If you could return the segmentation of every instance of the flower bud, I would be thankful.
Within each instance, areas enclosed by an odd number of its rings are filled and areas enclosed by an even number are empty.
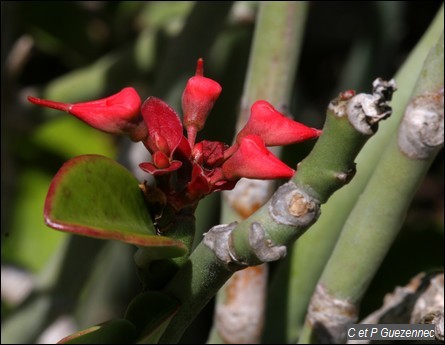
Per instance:
[[[140,98],[134,88],[128,87],[113,95],[102,99],[93,101],[71,104],[51,101],[29,96],[28,100],[34,104],[59,110],[67,112],[75,116],[86,123],[95,128],[108,133],[122,135],[129,135],[133,141],[138,141],[143,140],[147,135],[147,130],[143,121],[139,113],[141,102]]]
[[[209,78],[203,77],[203,60],[199,59],[197,64],[196,75],[190,78],[187,83],[182,96],[183,122],[187,131],[189,142],[193,148],[197,132],[203,128],[207,117],[220,93],[222,89],[220,85],[215,81]]]
[[[227,180],[235,180],[243,177],[255,179],[269,179],[288,178],[292,177],[295,171],[282,162],[269,151],[265,146],[262,138],[256,135],[248,135],[242,138],[238,148],[224,163],[222,166],[223,174]]]
[[[171,157],[180,143],[183,136],[183,130],[181,122],[178,115],[176,113],[167,103],[155,97],[149,97],[143,104],[141,110],[144,121],[148,129],[148,135],[144,143],[151,153],[158,151],[161,151],[171,158]]]
[[[279,112],[268,102],[260,100],[256,102],[252,105],[250,118],[242,130],[237,134],[237,142],[240,143],[243,138],[252,134],[260,136],[263,140],[266,146],[278,146],[296,143],[315,138],[321,135],[322,131],[317,129],[306,126],[298,122],[288,118]]]
[[[182,162],[175,160],[171,161],[167,161],[162,157],[163,153],[160,151],[158,151],[156,157],[153,156],[155,164],[151,163],[149,162],[140,163],[139,166],[142,170],[155,176],[159,176],[167,174],[177,170],[182,167]],[[156,164],[161,164],[165,167],[159,167],[155,165]],[[168,162],[168,166],[166,165]]]

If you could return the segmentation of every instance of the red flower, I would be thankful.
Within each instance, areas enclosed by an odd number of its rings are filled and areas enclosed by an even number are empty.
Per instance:
[[[192,153],[194,160],[205,167],[210,168],[221,165],[224,160],[224,152],[228,146],[221,142],[204,140],[196,144],[193,149]]]
[[[152,154],[153,163],[140,163],[141,169],[154,175],[162,175],[177,170],[182,166],[182,162],[173,159],[173,156],[183,137],[183,129],[179,117],[171,107],[163,101],[154,97],[149,97],[143,104],[141,109],[144,121],[148,129],[148,135],[144,142],[145,145]]]
[[[142,104],[135,90],[129,87],[112,96],[95,101],[72,104],[49,101],[31,97],[27,97],[32,103],[68,112],[94,127],[108,133],[129,135],[134,141],[142,141],[152,156],[152,162],[144,162],[139,165],[141,169],[155,176],[158,190],[163,192],[168,203],[177,210],[189,206],[195,206],[201,198],[215,191],[232,189],[240,178],[271,179],[292,177],[295,171],[282,162],[269,151],[265,146],[284,145],[318,137],[321,131],[291,120],[276,110],[267,101],[258,101],[253,104],[250,117],[244,128],[238,134],[235,142],[231,147],[221,142],[204,140],[195,144],[196,135],[203,127],[208,115],[221,91],[221,86],[215,81],[203,76],[203,62],[200,58],[197,64],[196,75],[189,79],[182,96],[183,122],[188,136],[184,137],[184,129],[179,116],[168,104],[158,98],[150,97]]]
[[[197,63],[196,74],[188,80],[182,96],[182,106],[184,117],[184,126],[187,131],[190,146],[194,146],[196,135],[203,127],[208,115],[221,92],[222,88],[217,82],[209,78],[203,77],[203,60],[200,58]]]
[[[119,92],[111,96],[98,100],[87,102],[71,104],[51,101],[29,96],[28,100],[34,104],[68,112],[96,129],[113,134],[124,135],[129,135],[132,140],[139,141],[146,137],[147,133],[146,127],[139,112],[141,103],[140,97],[134,89],[130,87],[126,87]]]
[[[269,103],[263,100],[256,101],[252,106],[250,118],[242,130],[237,134],[237,142],[240,143],[243,138],[249,135],[254,134],[259,136],[263,139],[266,146],[278,146],[287,145],[315,138],[321,134],[320,130],[308,127],[298,122],[291,120],[279,112]]]
[[[295,171],[282,162],[276,157],[266,148],[262,138],[256,135],[248,135],[242,138],[238,148],[232,156],[226,160],[222,166],[224,177],[228,180],[237,180],[243,177],[255,179],[267,179],[288,178],[292,177]]]

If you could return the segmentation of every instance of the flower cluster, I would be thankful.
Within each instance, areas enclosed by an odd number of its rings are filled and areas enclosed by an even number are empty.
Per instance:
[[[218,141],[205,140],[195,143],[197,134],[203,127],[209,113],[222,90],[221,86],[215,81],[203,75],[203,59],[198,59],[196,74],[188,80],[182,98],[183,122],[170,106],[158,98],[150,97],[141,105],[141,99],[135,90],[129,86],[116,94],[106,98],[89,102],[70,104],[28,97],[29,101],[35,104],[68,112],[95,128],[109,133],[128,136],[134,141],[141,141],[151,154],[152,160],[140,164],[140,168],[155,177],[157,187],[163,194],[167,203],[178,210],[188,206],[195,206],[201,198],[215,191],[232,189],[240,178],[267,179],[290,178],[295,171],[282,162],[269,151],[266,146],[287,145],[318,137],[321,131],[304,125],[288,118],[279,112],[270,104],[262,99],[252,105],[250,118],[244,127],[237,135],[234,144],[230,146]],[[187,134],[185,138],[183,125]]]

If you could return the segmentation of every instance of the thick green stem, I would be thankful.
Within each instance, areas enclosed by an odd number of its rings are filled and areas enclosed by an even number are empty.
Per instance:
[[[191,321],[236,269],[280,259],[286,252],[286,246],[290,244],[315,222],[318,216],[320,203],[314,195],[325,201],[333,191],[348,182],[354,163],[357,147],[361,148],[377,127],[367,123],[388,115],[387,101],[391,98],[393,87],[391,82],[376,81],[373,95],[360,94],[352,98],[343,96],[333,101],[329,108],[327,126],[323,135],[326,139],[320,141],[320,145],[339,147],[337,154],[323,160],[316,156],[324,154],[322,147],[313,149],[315,157],[309,157],[310,164],[302,164],[303,174],[301,179],[297,177],[292,181],[279,188],[270,201],[252,216],[239,224],[220,225],[211,229],[185,264],[169,283],[165,290],[181,301],[182,305],[161,339],[162,342],[173,342],[178,340]],[[329,170],[330,179],[325,178],[325,182],[337,186],[332,188],[316,185],[317,190],[308,185],[305,176],[311,176],[311,172]],[[356,129],[350,122],[354,123],[361,118],[365,127]],[[373,106],[365,105],[364,100],[372,100]],[[358,131],[364,134],[354,134]]]
[[[171,219],[173,222],[168,229],[169,230],[162,234],[182,241],[188,250],[187,254],[183,256],[171,259],[165,259],[159,260],[159,257],[154,257],[149,248],[140,248],[135,255],[135,259],[139,272],[139,276],[147,289],[153,289],[157,290],[163,287],[186,261],[191,251],[193,243],[195,230],[195,219],[193,215],[193,210],[186,210],[180,214],[173,214]]]
[[[399,122],[402,117],[407,104],[425,59],[431,47],[437,40],[443,28],[444,14],[443,6],[423,37],[395,76],[399,89],[392,100],[393,114],[370,142],[361,151],[356,160],[358,168],[357,174],[350,184],[333,195],[329,202],[320,209],[322,213],[320,218],[307,234],[295,243],[291,259],[289,290],[289,307],[287,311],[287,318],[283,322],[287,321],[288,337],[288,342],[295,342],[298,337],[299,330],[303,325],[310,298],[333,249],[344,223],[357,200],[373,173],[381,156],[381,152],[387,147]]]
[[[259,99],[266,99],[282,111],[287,111],[299,52],[300,43],[302,38],[302,30],[307,7],[306,3],[282,2],[261,2],[260,7],[246,82],[242,100],[240,113],[237,126],[239,130],[248,120],[252,103]],[[163,337],[163,341],[169,342],[175,339],[178,327],[175,323],[180,324],[179,331],[180,336],[192,318],[185,312],[183,316],[180,311]],[[208,299],[199,299],[200,305],[195,315],[208,301],[214,295],[210,294]],[[181,310],[192,310],[188,306],[183,306]],[[195,252],[192,257],[200,257]],[[188,303],[186,298],[183,303]],[[267,199],[260,201],[264,203]],[[254,208],[248,206],[249,210]],[[220,288],[222,284],[215,289]]]
[[[414,194],[433,160],[443,145],[443,112],[444,44],[443,33],[438,42],[430,51],[398,131],[383,154],[374,173],[346,222],[329,262],[325,268],[310,306],[305,328],[300,341],[304,342],[328,339],[333,342],[345,341],[345,332],[347,323],[356,321],[358,304],[398,233],[406,217],[406,213]]]
[[[304,30],[308,5],[306,2],[290,2],[261,2],[259,9],[245,86],[237,126],[238,131],[244,126],[250,114],[250,107],[256,100],[263,99],[267,100],[283,111],[288,111],[293,83]],[[259,342],[263,327],[263,318],[266,296],[263,282],[267,281],[267,267],[262,266],[250,270],[244,270],[236,273],[218,293],[215,311],[214,324],[208,342],[213,343],[227,342],[232,343],[246,342],[255,343]],[[261,205],[267,202],[275,188],[275,181],[256,181],[242,179],[234,190],[225,192],[222,223],[226,223],[248,217]],[[276,147],[273,152],[279,156],[280,149]],[[255,294],[255,305],[250,305]],[[229,208],[236,212],[225,212]]]
[[[199,312],[217,292],[233,273],[220,261],[216,259],[214,252],[201,243],[195,250],[187,261],[166,287],[164,291],[181,302],[181,308],[172,320],[164,334],[160,339],[160,343],[177,343],[184,332]]]
[[[272,199],[252,216],[239,224],[232,235],[232,249],[241,263],[258,264],[265,261],[257,255],[263,255],[256,250],[252,250],[253,234],[261,232],[256,224],[260,224],[264,231],[258,241],[266,241],[266,249],[274,247],[278,250],[284,250],[283,246],[287,246],[303,234],[317,219],[320,213],[320,204],[326,202],[334,192],[349,182],[355,172],[355,157],[372,134],[377,130],[377,126],[368,124],[372,118],[357,124],[358,117],[364,119],[369,117],[367,113],[372,113],[363,102],[374,97],[376,108],[372,108],[382,116],[388,111],[386,104],[378,110],[378,91],[371,95],[360,94],[352,98],[342,95],[330,103],[323,133],[310,154],[298,167],[298,172],[294,177],[291,182],[279,188]],[[393,86],[391,82],[375,81],[375,91],[381,86],[388,89],[391,95]],[[351,123],[356,123],[356,129]]]

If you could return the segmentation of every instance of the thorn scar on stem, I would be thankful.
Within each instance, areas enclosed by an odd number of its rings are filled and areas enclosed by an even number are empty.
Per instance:
[[[250,227],[249,234],[249,243],[255,255],[260,261],[264,262],[268,262],[275,261],[286,256],[287,250],[286,246],[277,246],[273,243],[271,239],[266,238],[266,233],[264,229],[261,224],[257,222],[253,222]]]
[[[391,115],[392,109],[389,104],[392,98],[393,93],[397,90],[396,84],[394,80],[386,81],[378,77],[373,83],[373,94],[367,94],[361,93],[351,98],[347,104],[346,111],[349,121],[356,130],[365,135],[373,135],[377,129],[378,122],[387,118]]]
[[[355,175],[356,173],[356,169],[355,164],[354,162],[354,167],[348,170],[348,171],[337,173],[335,177],[336,177],[337,180],[341,182],[345,185],[349,183]]]
[[[306,320],[313,328],[316,325],[321,325],[317,329],[315,336],[320,343],[344,343],[346,339],[346,326],[357,321],[358,315],[358,311],[355,304],[346,299],[341,299],[329,294],[324,286],[319,283],[316,287],[315,291],[311,299]]]
[[[204,234],[203,244],[213,251],[216,257],[227,265],[229,269],[234,270],[239,270],[247,265],[238,261],[236,256],[233,252],[232,247],[231,233],[236,227],[238,223],[233,221],[232,223],[219,225],[212,227],[208,232]]]
[[[314,206],[309,203],[307,203],[303,195],[299,194],[296,194],[292,196],[289,206],[289,212],[292,216],[299,217],[300,217],[306,214],[310,211],[312,211],[313,207]]]
[[[296,186],[293,182],[288,182],[280,187],[274,195],[269,206],[269,213],[274,221],[279,224],[289,225],[304,230],[316,221],[320,213],[320,205],[319,201],[309,195],[300,188]]]
[[[403,119],[399,128],[398,137],[398,144],[401,151],[407,156],[412,159],[427,159],[435,152],[443,146],[444,140],[444,93],[443,88],[437,92],[427,92],[418,96],[410,102],[406,109]]]

